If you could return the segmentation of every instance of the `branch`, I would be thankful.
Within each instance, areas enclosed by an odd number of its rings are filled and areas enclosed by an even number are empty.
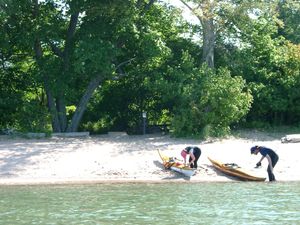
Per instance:
[[[68,51],[71,45],[73,37],[74,37],[78,20],[79,14],[79,12],[74,13],[76,14],[72,14],[70,20],[68,29],[66,39],[65,49],[64,49],[63,53],[65,56],[65,58],[68,53]]]
[[[58,48],[55,44],[50,41],[49,40],[49,44],[54,54],[62,58],[64,56],[62,51],[60,51],[62,50]]]
[[[136,57],[132,58],[123,62],[122,62],[117,66],[116,67],[116,71],[118,72],[118,76],[114,77],[113,80],[115,80],[120,79],[118,78],[128,75],[124,72],[123,71],[121,67],[126,64],[129,63],[135,59],[135,58]]]
[[[116,68],[116,70],[120,68],[122,66],[134,60],[135,58],[136,57],[132,58],[123,62],[120,63]]]
[[[67,33],[67,37],[66,42],[70,42],[70,41],[73,37],[74,36],[77,24],[79,15],[79,12],[76,13],[71,15],[70,21]]]
[[[194,9],[188,5],[185,1],[181,0],[179,1],[182,2],[190,11],[194,12]]]
[[[192,8],[188,3],[187,5],[186,1],[182,0],[179,1],[186,6],[200,21],[202,23],[203,23],[201,15],[198,15],[196,11],[197,11],[200,7],[201,9],[200,4],[195,8]]]
[[[79,15],[79,12],[75,12],[77,13],[72,14],[70,19],[69,26],[67,32],[67,34],[64,48],[63,52],[64,70],[68,70],[70,61],[69,56],[69,52],[72,47],[72,43],[73,44],[72,40],[75,34],[77,24]]]

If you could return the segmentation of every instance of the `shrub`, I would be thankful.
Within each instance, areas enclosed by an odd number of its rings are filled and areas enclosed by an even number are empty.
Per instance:
[[[224,136],[230,132],[230,125],[237,122],[248,113],[252,101],[252,97],[250,93],[245,90],[245,82],[240,76],[232,77],[228,69],[222,68],[215,72],[208,68],[204,67],[192,76],[191,82],[187,83],[183,89],[182,97],[174,116],[172,123],[172,129],[175,136]]]

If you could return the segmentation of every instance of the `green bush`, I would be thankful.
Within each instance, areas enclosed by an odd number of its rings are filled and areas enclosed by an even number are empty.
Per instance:
[[[252,101],[252,97],[250,93],[245,90],[245,81],[240,77],[232,77],[227,69],[222,68],[216,72],[204,67],[199,70],[197,74],[193,75],[191,81],[184,86],[181,100],[175,113],[172,123],[172,129],[175,136],[200,136],[204,137],[211,136],[224,136],[230,132],[230,125],[237,122],[248,113]]]
[[[90,122],[90,121],[81,125],[81,129],[87,131],[88,131],[92,134],[103,134],[107,133],[110,129],[112,125],[113,124],[111,120],[110,121],[108,117],[107,118],[103,118],[95,122]]]
[[[20,109],[16,116],[16,124],[13,126],[18,130],[24,132],[44,132],[49,133],[51,130],[51,121],[46,107],[40,104],[40,102],[36,100],[29,100],[23,102],[23,106]]]

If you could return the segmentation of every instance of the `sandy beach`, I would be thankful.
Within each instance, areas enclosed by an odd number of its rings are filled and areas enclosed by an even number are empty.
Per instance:
[[[123,133],[111,133],[107,135],[102,135],[77,138],[60,138],[28,139],[0,137],[0,185],[56,184],[62,184],[122,182],[235,182],[235,180],[216,171],[212,166],[207,156],[225,163],[235,163],[253,174],[258,176],[267,177],[267,159],[263,161],[261,168],[255,169],[256,162],[260,160],[260,155],[250,155],[250,148],[254,145],[263,145],[273,149],[279,154],[279,160],[274,170],[277,181],[281,182],[292,181],[300,181],[300,143],[281,143],[280,136],[268,135],[258,132],[252,131],[241,137],[231,137],[220,140],[205,141],[188,139],[176,139],[166,135],[146,135],[130,136]],[[164,168],[157,151],[158,149],[170,156],[181,158],[180,151],[185,147],[190,145],[199,146],[202,151],[198,164],[197,174],[189,178]]]

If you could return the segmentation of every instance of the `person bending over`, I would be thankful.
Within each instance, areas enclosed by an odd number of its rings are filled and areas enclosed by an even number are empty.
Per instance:
[[[197,162],[200,157],[201,153],[201,149],[195,146],[189,146],[185,148],[181,151],[181,156],[183,157],[184,161],[185,165],[186,163],[186,159],[188,154],[189,156],[189,164],[190,168],[194,168],[197,169]]]
[[[259,161],[256,165],[257,167],[261,166],[261,163],[264,158],[267,158],[269,164],[268,165],[267,171],[268,173],[269,181],[276,181],[273,171],[275,166],[278,161],[279,157],[278,156],[272,149],[265,147],[256,145],[256,146],[251,147],[250,152],[251,150],[251,154],[255,154],[256,156],[259,152],[262,156],[261,159]]]

